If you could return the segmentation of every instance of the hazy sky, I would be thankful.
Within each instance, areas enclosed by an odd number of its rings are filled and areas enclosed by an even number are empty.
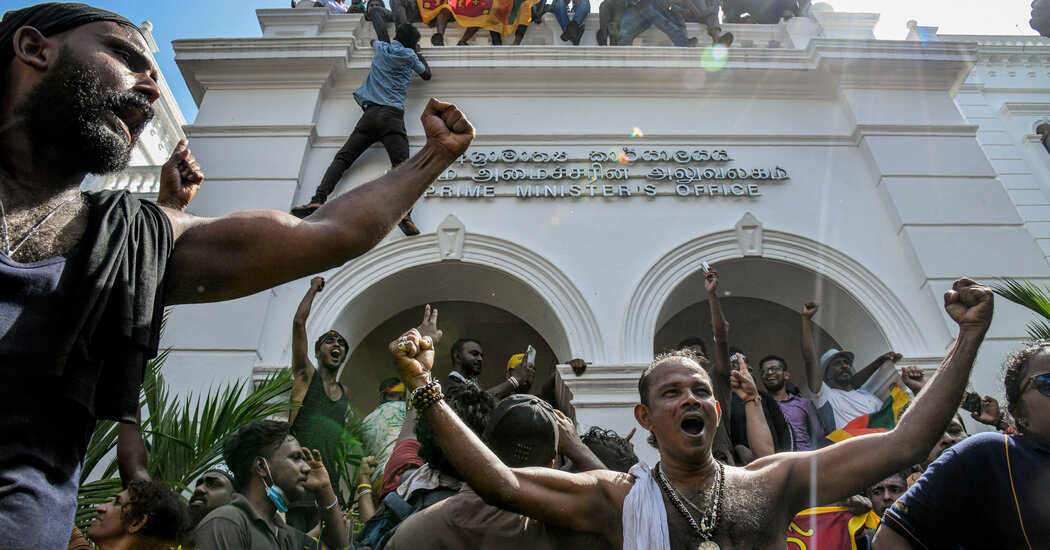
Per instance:
[[[84,0],[94,5],[120,13],[137,23],[148,20],[153,23],[153,35],[160,48],[157,60],[187,120],[193,122],[197,109],[175,64],[171,41],[180,38],[233,37],[261,36],[254,9],[289,7],[289,0],[257,0],[253,2],[240,2],[225,0]],[[875,33],[879,39],[904,39],[907,33],[906,22],[914,18],[922,26],[938,26],[942,34],[1036,35],[1029,26],[1030,0],[828,0],[838,12],[872,12],[882,14]],[[38,3],[30,0],[2,0],[3,7],[13,9]],[[600,1],[592,0],[592,10],[597,11]]]

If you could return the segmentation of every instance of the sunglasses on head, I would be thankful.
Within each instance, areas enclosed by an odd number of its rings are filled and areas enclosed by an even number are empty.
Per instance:
[[[1038,375],[1034,375],[1027,378],[1020,389],[1019,395],[1024,393],[1029,385],[1034,382],[1035,389],[1044,396],[1050,397],[1050,373],[1043,373]]]

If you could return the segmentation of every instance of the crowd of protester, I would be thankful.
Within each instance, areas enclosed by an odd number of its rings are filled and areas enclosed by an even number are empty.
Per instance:
[[[734,39],[732,34],[721,30],[722,23],[744,23],[773,24],[799,16],[808,16],[812,0],[602,0],[598,10],[599,22],[595,35],[597,45],[632,45],[635,38],[654,25],[668,36],[676,47],[698,46],[699,38],[686,36],[686,22],[704,24],[712,44],[731,45]],[[433,46],[444,46],[447,25],[456,16],[451,9],[442,9],[431,19],[423,19],[416,0],[390,0],[390,6],[385,6],[383,0],[369,0],[366,5],[359,0],[349,3],[345,0],[292,0],[292,7],[311,7],[326,8],[330,14],[363,14],[372,25],[378,40],[389,42],[388,24],[400,25],[423,22],[436,28],[430,39]],[[514,45],[520,45],[530,24],[543,22],[545,14],[551,13],[562,31],[559,37],[562,42],[579,45],[586,31],[585,21],[592,8],[590,0],[550,0],[538,0],[529,7],[529,20],[514,27]],[[480,28],[467,25],[456,45],[468,46]],[[491,45],[502,45],[503,37],[500,32],[489,31]]]
[[[486,359],[479,340],[456,334],[442,381],[433,376],[439,312],[425,305],[421,323],[389,343],[394,375],[379,386],[380,405],[362,421],[363,454],[349,485],[335,474],[346,467],[337,451],[351,404],[338,374],[350,355],[347,339],[332,329],[316,338],[311,355],[305,322],[325,279],[314,277],[292,320],[292,410],[287,420],[258,420],[239,427],[222,443],[222,461],[201,474],[189,496],[149,476],[137,397],[145,360],[155,355],[163,305],[232,299],[329,269],[369,250],[398,223],[404,231],[411,207],[434,178],[468,148],[474,129],[456,106],[431,100],[422,116],[428,144],[384,177],[327,200],[331,187],[298,218],[279,212],[248,212],[208,220],[185,214],[204,177],[184,141],[163,167],[158,201],[139,201],[122,192],[80,193],[83,174],[122,168],[159,95],[156,70],[141,34],[125,17],[81,4],[48,3],[6,13],[0,23],[1,116],[0,187],[4,262],[0,262],[0,363],[38,365],[33,369],[6,369],[0,437],[0,548],[23,548],[197,548],[201,550],[335,548],[783,548],[794,522],[828,507],[862,518],[866,530],[844,532],[853,548],[1046,548],[1050,531],[1050,342],[1037,339],[1006,359],[1003,375],[1007,410],[992,397],[964,393],[978,351],[993,318],[991,289],[961,277],[944,295],[945,310],[959,334],[933,378],[913,365],[891,373],[899,384],[883,402],[866,383],[903,359],[891,350],[856,371],[852,351],[814,349],[812,319],[820,305],[800,295],[801,349],[808,399],[791,379],[783,350],[762,350],[757,362],[730,345],[729,316],[718,299],[719,272],[705,266],[704,283],[710,308],[711,340],[705,340],[706,326],[656,358],[640,373],[634,417],[661,458],[652,468],[637,458],[631,438],[594,425],[581,436],[569,410],[555,400],[556,374],[532,394],[537,369],[529,351],[508,358],[502,382],[485,389],[478,384]],[[96,419],[120,420],[116,455],[123,490],[97,511],[85,534],[71,526],[84,454]],[[418,55],[418,30],[399,24],[394,48],[378,44],[370,78],[404,84],[384,98],[359,90],[362,107],[393,107],[360,130],[377,140],[402,127],[404,91],[412,72],[430,74]],[[969,436],[959,409],[992,429]],[[572,40],[583,20],[558,17]],[[587,376],[587,361],[571,359],[574,376]],[[329,170],[339,176],[354,160],[349,157]],[[355,9],[337,0],[324,1],[330,10]],[[401,108],[372,101],[394,99]]]

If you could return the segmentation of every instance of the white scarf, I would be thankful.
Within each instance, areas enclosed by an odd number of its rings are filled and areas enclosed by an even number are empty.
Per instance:
[[[639,462],[628,471],[636,480],[624,501],[622,518],[623,530],[623,550],[670,550],[669,535],[666,512],[661,491],[653,471],[643,462]]]

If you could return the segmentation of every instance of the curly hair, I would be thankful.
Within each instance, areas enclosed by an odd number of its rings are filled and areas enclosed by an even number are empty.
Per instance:
[[[1013,414],[1020,402],[1021,389],[1029,369],[1029,360],[1042,353],[1050,353],[1050,340],[1040,339],[1029,342],[1023,347],[1009,355],[1003,367],[1003,381],[1008,410]]]
[[[445,397],[446,402],[463,422],[480,438],[492,412],[497,403],[495,397],[471,384],[450,388]],[[420,446],[418,454],[430,467],[461,480],[461,475],[443,453],[437,441],[432,427],[427,417],[421,414],[417,416],[417,422],[415,426],[415,434]]]
[[[612,430],[607,430],[597,426],[592,426],[587,432],[580,437],[581,441],[596,455],[607,468],[618,472],[627,473],[632,466],[638,462],[638,458],[627,441]]]
[[[146,522],[136,534],[142,537],[163,541],[174,541],[183,535],[183,531],[189,527],[189,520],[187,504],[177,492],[166,484],[157,480],[131,480],[128,485],[129,500],[121,506],[120,519],[126,524],[140,517],[146,517]]]
[[[259,456],[267,456],[282,444],[288,436],[293,434],[291,424],[286,422],[267,420],[257,420],[241,426],[223,442],[223,459],[234,475],[234,487],[239,493],[251,478],[251,467],[255,458]]]

